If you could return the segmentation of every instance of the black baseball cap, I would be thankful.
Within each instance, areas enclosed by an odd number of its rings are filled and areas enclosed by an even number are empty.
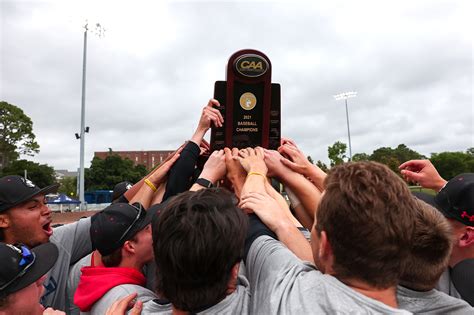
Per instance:
[[[456,176],[452,179],[434,196],[427,194],[418,192],[413,194],[418,198],[433,206],[441,212],[445,217],[454,219],[468,226],[474,226],[474,173],[465,173]]]
[[[112,195],[112,199],[113,201],[118,199],[120,197],[134,185],[126,180],[115,185],[113,191]]]
[[[0,212],[7,210],[20,204],[27,201],[36,196],[42,194],[46,195],[47,194],[57,192],[59,184],[54,184],[41,189],[37,186],[31,181],[20,176],[16,175],[3,176],[5,177],[0,178]]]
[[[156,209],[149,209],[147,212],[138,202],[132,205],[125,203],[116,203],[110,205],[102,211],[96,214],[91,220],[90,235],[93,248],[98,250],[100,254],[104,256],[109,255],[122,246],[126,241],[131,239],[134,235],[150,224],[153,216],[156,212]]]
[[[24,245],[20,244],[10,245],[11,244],[0,243],[0,297],[5,297],[30,285],[39,279],[49,271],[54,265],[58,257],[58,249],[55,244],[47,242],[31,249]]]

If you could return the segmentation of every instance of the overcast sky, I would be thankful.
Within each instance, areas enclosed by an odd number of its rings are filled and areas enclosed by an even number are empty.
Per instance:
[[[61,169],[77,170],[79,163],[79,141],[73,136],[80,128],[83,33],[83,21],[100,22],[106,29],[105,37],[99,38],[89,31],[87,59],[86,126],[91,126],[86,138],[86,167],[90,165],[94,151],[118,150],[172,150],[191,137],[202,109],[212,95],[215,80],[225,80],[226,61],[237,49],[252,48],[264,52],[272,62],[272,81],[282,85],[282,134],[295,140],[307,155],[327,162],[327,147],[337,141],[348,142],[344,102],[334,100],[333,95],[344,91],[357,91],[359,96],[348,100],[353,153],[369,153],[382,146],[394,147],[402,143],[423,154],[445,151],[463,151],[474,146],[473,69],[473,49],[472,1],[287,1],[35,1],[1,0],[0,99],[20,107],[33,121],[40,153],[29,159]]]

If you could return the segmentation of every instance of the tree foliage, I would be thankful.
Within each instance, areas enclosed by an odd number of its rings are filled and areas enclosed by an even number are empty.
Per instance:
[[[466,152],[450,152],[432,153],[430,160],[444,179],[448,180],[454,177],[459,174],[464,173],[474,173],[474,152],[473,148],[469,148]]]
[[[399,173],[399,165],[406,161],[416,159],[426,159],[426,157],[415,151],[409,148],[404,144],[399,144],[396,148],[384,147],[374,150],[370,156],[370,160],[374,161],[379,162],[388,166],[392,170],[397,173]]]
[[[369,161],[370,159],[370,155],[369,155],[365,153],[357,153],[353,155],[352,160],[353,161],[355,162],[360,161]]]
[[[112,152],[104,160],[97,157],[94,157],[91,163],[91,167],[85,170],[85,190],[93,190],[104,189],[111,190],[118,183],[124,181],[137,182],[148,173],[144,165],[140,165],[134,166],[134,162],[128,159],[123,159],[118,155]]]
[[[41,164],[26,160],[17,160],[10,163],[10,165],[4,168],[1,173],[1,176],[12,175],[17,175],[24,176],[24,171],[27,170],[27,178],[31,180],[33,183],[42,188],[55,183],[55,173],[53,167],[49,166],[46,164]]]
[[[39,152],[39,146],[35,139],[35,136],[33,132],[33,122],[23,111],[23,110],[14,105],[2,101],[0,104],[0,163],[2,167],[5,167],[18,158],[20,154],[29,155],[31,156]]]
[[[64,177],[59,181],[60,185],[60,186],[57,192],[65,194],[70,197],[75,198],[77,197],[77,177]]]
[[[317,166],[323,171],[327,173],[329,170],[328,166],[323,162],[319,160],[316,162],[316,166]]]
[[[332,167],[339,164],[343,163],[345,158],[347,158],[346,153],[347,146],[346,144],[339,141],[338,141],[333,144],[333,146],[328,146],[328,157],[330,161],[330,166]]]

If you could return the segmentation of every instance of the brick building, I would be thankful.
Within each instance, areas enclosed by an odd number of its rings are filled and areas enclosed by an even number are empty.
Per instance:
[[[140,164],[145,166],[149,170],[155,167],[164,161],[168,156],[175,151],[163,150],[160,151],[112,151],[112,153],[118,155],[124,159],[126,158],[132,160],[135,166]],[[111,153],[108,151],[104,152],[94,152],[94,156],[103,159],[104,159]]]

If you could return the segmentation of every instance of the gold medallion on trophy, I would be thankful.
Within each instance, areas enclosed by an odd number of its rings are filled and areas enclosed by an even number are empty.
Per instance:
[[[247,93],[242,94],[239,101],[240,102],[240,106],[245,110],[251,110],[256,106],[257,100],[254,94],[249,92],[245,92]]]

